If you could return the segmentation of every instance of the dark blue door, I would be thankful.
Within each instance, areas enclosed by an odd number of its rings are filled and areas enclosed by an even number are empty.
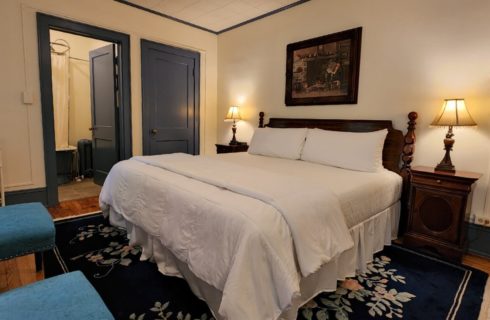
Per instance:
[[[180,152],[195,154],[199,154],[199,53],[152,42],[142,39],[141,44],[142,69],[143,153],[147,155]]]
[[[92,124],[92,137],[94,182],[102,185],[111,167],[119,160],[119,156],[117,133],[118,114],[117,97],[117,71],[115,51],[115,45],[112,44],[89,52],[90,62],[91,92]]]

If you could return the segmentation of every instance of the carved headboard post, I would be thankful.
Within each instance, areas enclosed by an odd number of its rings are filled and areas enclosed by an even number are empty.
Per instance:
[[[260,112],[259,115],[259,128],[264,128],[264,114],[265,116],[264,112]]]
[[[403,184],[401,200],[401,215],[399,231],[399,235],[401,235],[405,232],[409,209],[410,193],[411,169],[411,163],[413,159],[413,155],[415,148],[416,134],[415,136],[416,121],[419,115],[415,112],[411,112],[407,115],[409,120],[408,123],[407,132],[404,137],[404,146],[402,152],[402,165],[400,173],[403,179]]]
[[[416,119],[418,118],[418,114],[415,112],[410,112],[408,115],[409,120],[408,123],[407,132],[404,138],[404,145],[402,153],[402,160],[401,175],[403,176],[410,173],[411,163],[413,159],[413,155],[415,146],[416,135],[415,137]]]

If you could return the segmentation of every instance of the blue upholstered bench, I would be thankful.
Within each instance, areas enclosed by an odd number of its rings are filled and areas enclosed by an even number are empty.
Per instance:
[[[49,213],[41,203],[27,203],[25,204],[11,205],[0,208],[0,260],[4,260],[32,253],[36,253],[36,269],[39,270],[41,265],[40,253],[54,247],[55,243],[55,230],[53,221]]]
[[[114,319],[113,317],[96,291],[80,271],[75,271],[44,280],[0,294],[0,319],[7,319],[11,320],[24,319],[55,320],[59,319],[82,320],[105,320]]]

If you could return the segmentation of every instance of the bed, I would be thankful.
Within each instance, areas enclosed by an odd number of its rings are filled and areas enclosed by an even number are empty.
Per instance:
[[[380,251],[395,238],[404,204],[404,183],[409,177],[415,137],[414,131],[417,114],[412,112],[409,116],[409,124],[407,134],[393,128],[391,121],[377,120],[340,120],[272,118],[264,126],[264,114],[260,113],[259,128],[272,128],[266,134],[282,129],[305,128],[306,135],[319,129],[340,132],[375,132],[387,129],[382,144],[382,169],[375,172],[356,171],[308,161],[267,156],[260,154],[237,153],[197,157],[183,154],[137,157],[119,163],[111,170],[100,195],[100,207],[109,217],[112,224],[127,228],[132,243],[143,247],[142,259],[152,259],[163,274],[185,278],[195,294],[206,302],[217,319],[296,319],[298,308],[320,292],[336,290],[337,281],[363,271],[375,252]],[[309,140],[304,138],[303,154]]]

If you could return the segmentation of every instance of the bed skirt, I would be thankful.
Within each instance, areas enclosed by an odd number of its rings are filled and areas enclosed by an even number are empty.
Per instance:
[[[385,245],[390,245],[392,240],[397,237],[400,214],[400,201],[388,208],[349,229],[354,242],[354,247],[344,252],[335,259],[325,264],[315,273],[301,279],[300,286],[301,294],[295,297],[288,309],[284,310],[279,319],[290,320],[296,320],[298,309],[304,304],[321,292],[335,291],[337,287],[337,281],[353,276],[358,272],[365,272],[367,263],[371,262],[375,253],[381,251]],[[109,216],[111,224],[126,228],[132,244],[136,244],[142,247],[142,260],[150,260],[157,263],[159,271],[165,275],[181,277],[185,279],[196,296],[203,300],[207,303],[217,320],[225,319],[218,314],[222,297],[222,292],[208,284],[194,275],[187,265],[179,260],[154,237],[148,234],[141,228],[128,222],[119,214],[111,209]],[[260,308],[260,306],[249,306],[253,308]]]

